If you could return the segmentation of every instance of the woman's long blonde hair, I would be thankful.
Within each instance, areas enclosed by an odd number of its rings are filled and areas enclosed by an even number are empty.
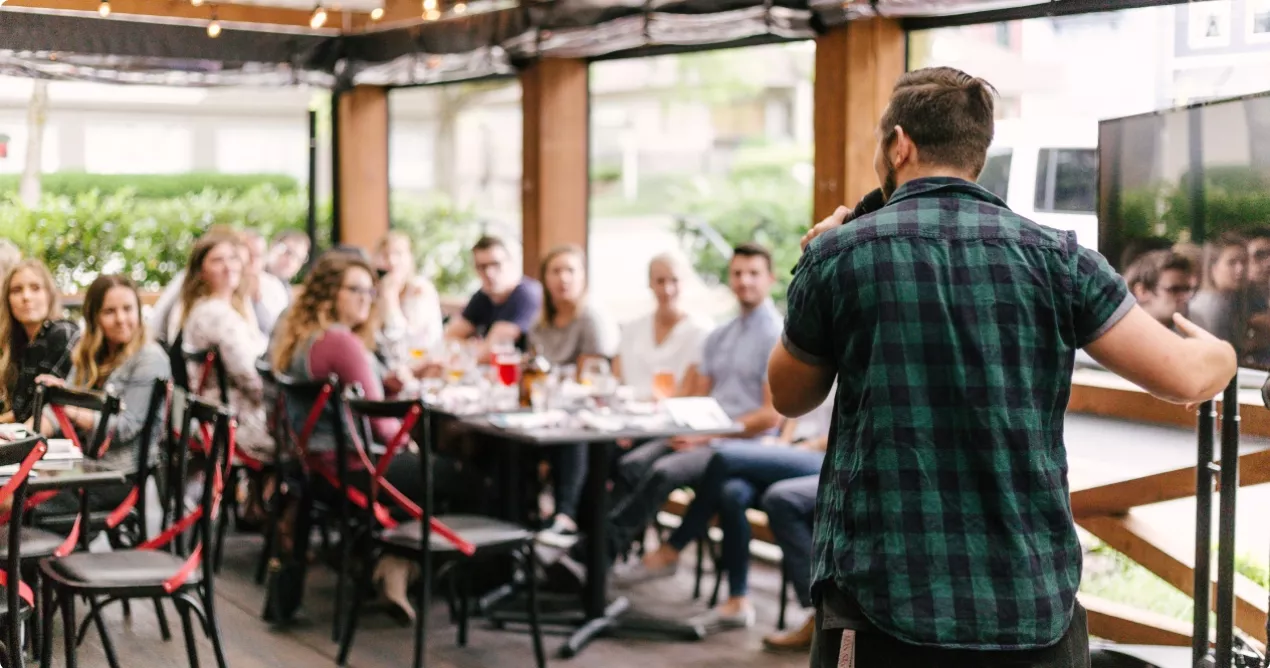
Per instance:
[[[369,263],[352,253],[333,251],[325,254],[317,261],[307,276],[298,297],[279,326],[282,330],[279,334],[272,361],[275,371],[288,374],[292,358],[300,345],[315,334],[328,328],[337,321],[336,302],[346,274],[350,269],[358,268],[364,270],[373,279],[375,275]],[[377,315],[373,305],[369,319],[352,330],[370,350],[374,350],[377,327]]]
[[[43,262],[33,258],[20,261],[13,266],[4,277],[2,291],[0,295],[0,343],[3,347],[0,351],[0,400],[8,401],[8,392],[16,384],[20,365],[19,361],[30,343],[25,328],[16,320],[11,307],[10,292],[13,279],[18,272],[25,269],[34,272],[41,281],[48,296],[49,308],[44,320],[53,320],[62,316],[61,296],[54,282],[53,276]]]
[[[541,322],[547,326],[554,326],[554,322],[558,309],[547,285],[547,274],[549,266],[556,258],[567,255],[573,255],[581,260],[583,284],[583,294],[581,298],[585,299],[587,292],[586,258],[584,250],[579,246],[572,244],[567,244],[551,249],[542,260],[540,266],[539,278],[543,289],[543,305]]]
[[[134,283],[123,275],[103,275],[95,279],[86,292],[83,306],[84,330],[72,353],[72,359],[76,372],[72,381],[76,386],[94,389],[99,389],[104,382],[122,363],[136,354],[146,342],[147,337],[144,325],[140,323],[141,301]],[[98,321],[107,294],[115,287],[127,288],[134,298],[139,324],[132,339],[125,345],[112,353]]]
[[[202,268],[207,256],[213,249],[222,244],[230,244],[238,254],[242,252],[242,240],[237,234],[222,229],[210,231],[198,239],[193,248],[186,270],[180,294],[181,309],[179,329],[183,329],[189,315],[197,303],[210,294],[210,288],[202,276]],[[247,282],[241,279],[231,300],[232,307],[246,318],[251,317],[248,307],[250,300],[247,293]],[[248,269],[244,266],[241,271],[245,274]]]

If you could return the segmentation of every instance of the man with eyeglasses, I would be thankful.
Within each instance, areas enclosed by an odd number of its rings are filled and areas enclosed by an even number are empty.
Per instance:
[[[481,283],[481,289],[473,295],[460,315],[453,316],[445,328],[446,339],[463,340],[475,337],[483,339],[488,343],[516,343],[517,347],[524,350],[524,337],[539,315],[543,298],[541,285],[531,278],[524,276],[513,264],[511,254],[503,240],[492,236],[482,236],[472,248],[474,264]]]
[[[1151,316],[1166,327],[1172,327],[1174,313],[1186,316],[1188,303],[1194,293],[1196,270],[1190,258],[1170,250],[1156,250],[1144,254],[1134,261],[1125,273],[1125,282],[1141,307]]]

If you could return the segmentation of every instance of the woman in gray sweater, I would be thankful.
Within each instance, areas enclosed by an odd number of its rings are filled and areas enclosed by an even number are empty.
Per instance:
[[[134,284],[126,276],[104,275],[97,278],[88,289],[84,302],[84,332],[72,353],[73,366],[67,381],[46,376],[39,379],[46,385],[65,385],[77,388],[110,392],[121,399],[121,408],[109,423],[110,444],[100,461],[133,472],[142,464],[138,460],[143,432],[156,381],[170,378],[170,361],[162,348],[148,339],[140,320],[140,299]],[[86,448],[99,425],[99,412],[67,406],[64,411]],[[128,494],[129,486],[93,490],[88,497],[91,510],[108,510],[117,505]],[[41,506],[41,512],[75,512],[77,505],[74,495],[62,494]],[[51,437],[60,429],[50,412],[46,410],[41,432]],[[149,460],[154,461],[158,454],[152,441]],[[159,436],[157,428],[150,438]]]

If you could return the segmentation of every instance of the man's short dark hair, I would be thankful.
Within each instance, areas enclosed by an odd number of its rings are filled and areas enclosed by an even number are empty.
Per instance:
[[[1270,226],[1263,226],[1254,228],[1244,231],[1243,235],[1247,241],[1251,241],[1261,239],[1270,239]]]
[[[1137,258],[1124,274],[1125,281],[1131,291],[1140,284],[1148,292],[1154,292],[1164,272],[1174,270],[1193,276],[1196,272],[1196,268],[1192,260],[1185,255],[1169,250],[1155,250],[1146,253]]]
[[[507,251],[507,247],[504,241],[498,237],[490,235],[482,235],[475,243],[471,249],[473,253],[480,251],[486,251],[498,248]]]
[[[733,248],[733,257],[760,257],[764,259],[769,272],[773,271],[772,259],[772,255],[769,249],[762,245],[755,242],[745,242]]]
[[[1127,242],[1121,254],[1119,268],[1124,269],[1131,266],[1142,256],[1150,252],[1171,249],[1174,245],[1173,241],[1163,237],[1138,237]]]
[[[271,241],[271,245],[276,245],[293,241],[303,241],[306,245],[311,243],[307,233],[303,231],[294,229],[288,229],[279,232],[274,235]]]
[[[918,148],[920,160],[927,164],[955,167],[977,175],[982,171],[994,133],[994,96],[997,90],[986,81],[950,67],[930,67],[906,73],[897,82],[880,125],[884,145],[891,143],[896,125],[902,128]]]

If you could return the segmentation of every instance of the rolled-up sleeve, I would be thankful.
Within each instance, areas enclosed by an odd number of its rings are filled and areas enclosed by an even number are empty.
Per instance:
[[[824,276],[831,270],[824,261],[804,261],[799,264],[787,292],[787,312],[781,340],[784,347],[793,357],[807,364],[826,367],[834,365],[832,341],[832,311],[825,305],[830,286]]]

